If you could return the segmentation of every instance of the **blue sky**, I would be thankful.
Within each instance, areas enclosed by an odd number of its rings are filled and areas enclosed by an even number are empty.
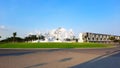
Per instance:
[[[120,29],[119,31],[120,23],[120,0],[0,0],[0,35],[4,37],[12,36],[13,31],[18,33],[18,36],[23,36],[30,32],[40,31],[42,32],[46,31],[60,27],[63,27],[67,29],[73,29],[73,30],[76,34],[80,32],[89,32],[100,33],[111,34],[120,35]]]

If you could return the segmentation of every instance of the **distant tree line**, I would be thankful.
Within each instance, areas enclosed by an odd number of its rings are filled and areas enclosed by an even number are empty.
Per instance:
[[[7,38],[0,41],[0,42],[24,42],[24,39],[19,37],[9,37]],[[14,40],[15,41],[13,41],[13,40]]]
[[[7,37],[7,38],[0,41],[1,42],[25,42],[37,40],[45,40],[45,36],[41,35],[37,36],[38,35],[30,35],[24,38],[19,37],[15,37],[17,36],[17,32],[13,32],[13,36],[11,37]],[[1,39],[1,35],[0,37]]]
[[[24,38],[25,41],[29,41],[40,40],[45,40],[45,36],[41,35],[37,36],[38,35],[30,35]]]

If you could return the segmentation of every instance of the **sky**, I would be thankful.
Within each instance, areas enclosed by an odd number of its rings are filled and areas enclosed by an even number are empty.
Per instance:
[[[23,37],[27,35],[29,32],[34,33],[38,31],[41,32],[46,32],[50,30],[55,29],[59,27],[62,27],[68,29],[73,29],[73,30],[76,35],[80,33],[81,32],[89,32],[98,33],[109,34],[120,35],[120,29],[119,31],[120,23],[120,0],[0,0],[0,36],[2,36],[2,38],[11,37],[13,32],[17,32],[17,36]]]

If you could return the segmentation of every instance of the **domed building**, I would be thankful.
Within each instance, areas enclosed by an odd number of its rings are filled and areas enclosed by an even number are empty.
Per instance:
[[[72,30],[71,28],[68,32],[65,28],[63,28],[59,27],[59,28],[51,30],[51,32],[50,30],[46,36],[46,39],[49,41],[61,41],[62,42],[66,40],[64,39],[69,39],[67,38],[72,39],[73,39],[74,35],[73,31]]]

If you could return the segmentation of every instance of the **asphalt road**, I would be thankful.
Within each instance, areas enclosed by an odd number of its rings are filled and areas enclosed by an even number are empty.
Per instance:
[[[95,48],[91,49],[75,49],[73,48],[69,49],[71,48],[67,49],[63,49],[65,48],[59,49],[0,49],[0,56],[7,56],[5,55],[9,56],[13,55],[18,54],[20,53],[22,56],[22,53],[25,54],[38,52],[42,53],[40,52],[50,52],[63,51],[75,52],[82,53],[91,53],[95,54],[106,53],[104,52],[108,53],[113,51],[120,50],[120,47],[117,47],[113,48],[103,48],[93,49]]]
[[[97,59],[99,58],[92,60],[91,60],[87,62],[70,67],[73,68],[120,68],[120,52],[116,53],[118,54],[113,54],[113,55],[100,59],[102,58]]]
[[[0,68],[120,68],[120,52],[119,54],[120,47],[115,47],[117,48],[109,48],[105,49],[107,48],[101,49],[0,49]],[[106,56],[108,57],[105,57]]]

